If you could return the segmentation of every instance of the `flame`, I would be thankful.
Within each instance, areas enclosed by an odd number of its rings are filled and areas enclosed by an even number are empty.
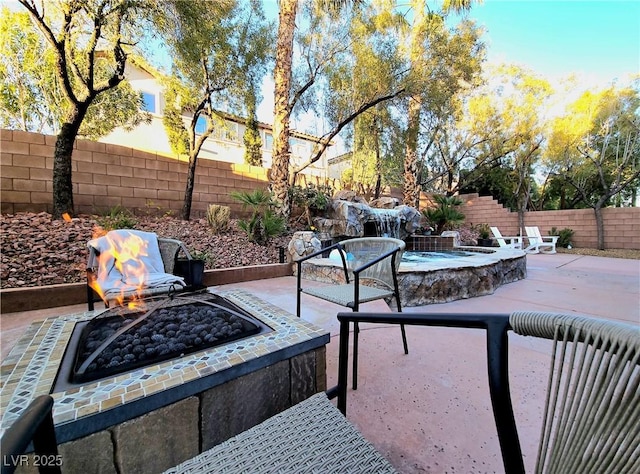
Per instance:
[[[148,271],[140,257],[148,256],[147,247],[148,243],[138,236],[131,233],[125,237],[112,233],[105,234],[109,247],[97,256],[98,264],[98,274],[90,274],[89,285],[104,301],[107,288],[102,288],[99,282],[108,281],[109,274],[113,266],[129,281],[136,281],[135,291],[131,294],[132,286],[127,286],[121,281],[110,281],[120,287],[120,293],[115,299],[117,305],[123,305],[127,299],[127,307],[133,310],[143,308],[145,303],[141,301],[142,293],[146,287],[146,283]],[[111,293],[109,298],[114,299]],[[94,236],[97,233],[94,228]],[[101,228],[97,227],[103,232]]]

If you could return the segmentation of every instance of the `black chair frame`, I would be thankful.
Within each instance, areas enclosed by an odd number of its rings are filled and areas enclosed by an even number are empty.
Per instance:
[[[50,395],[41,395],[35,399],[25,410],[21,416],[7,429],[2,438],[1,446],[2,460],[2,474],[13,474],[19,465],[26,465],[31,462],[38,467],[39,473],[59,474],[61,470],[62,459],[58,453],[57,443],[52,415],[53,399]],[[24,454],[28,450],[32,441],[34,454],[32,461],[28,461]]]
[[[337,405],[339,410],[346,415],[347,405],[348,342],[350,323],[397,324],[485,329],[487,334],[487,357],[490,395],[505,471],[509,473],[525,473],[521,448],[515,422],[509,386],[508,369],[508,331],[512,329],[509,322],[509,314],[451,314],[447,313],[433,314],[403,313],[399,315],[380,313],[338,313],[340,324],[338,384],[330,393],[338,398]]]
[[[302,274],[302,264],[308,260],[319,256],[338,248],[346,283],[350,283],[349,271],[345,257],[345,247],[339,242],[330,246],[306,256],[297,261],[297,291],[296,314],[299,318],[301,314]],[[361,272],[386,259],[390,259],[390,266],[395,269],[397,254],[400,249],[394,249],[380,255],[376,258],[357,268],[350,270],[353,272],[354,290],[354,300],[353,305],[348,305],[354,312],[358,312],[360,303],[360,276]],[[354,331],[353,348],[352,389],[357,390],[358,358],[358,351],[359,345],[358,341],[359,327],[358,322],[354,323]],[[402,308],[396,271],[392,271],[393,283],[393,293],[398,312],[402,313]],[[408,346],[404,324],[400,324],[404,353],[408,355]]]

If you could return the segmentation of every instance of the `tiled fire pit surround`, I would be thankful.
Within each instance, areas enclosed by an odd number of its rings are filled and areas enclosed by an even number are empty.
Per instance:
[[[273,328],[273,332],[263,334],[107,379],[54,394],[54,420],[63,461],[63,472],[158,472],[189,458],[258,423],[319,391],[326,389],[325,346],[329,341],[329,333],[241,290],[232,290],[221,294]],[[96,313],[86,312],[33,323],[2,364],[0,397],[2,418],[0,432],[4,431],[37,395],[49,393],[75,322],[92,318]]]

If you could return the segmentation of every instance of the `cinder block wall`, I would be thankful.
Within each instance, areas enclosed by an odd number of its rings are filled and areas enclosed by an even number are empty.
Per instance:
[[[188,163],[174,158],[141,151],[126,147],[78,139],[74,145],[72,160],[74,203],[77,213],[94,213],[112,208],[118,205],[143,212],[162,213],[169,211],[181,213],[186,182]],[[25,211],[38,212],[52,210],[52,192],[53,156],[56,137],[19,131],[1,130],[0,169],[2,196],[2,213],[13,213]],[[230,197],[231,191],[251,191],[257,188],[266,188],[268,184],[267,170],[259,167],[200,159],[197,164],[192,206],[192,217],[203,216],[210,203],[230,206],[233,216],[243,214],[241,205]]]
[[[543,235],[548,235],[549,231],[554,227],[559,230],[570,227],[574,232],[573,243],[575,247],[597,248],[597,231],[594,211],[590,209],[577,209],[575,210],[540,211],[530,211],[525,214],[525,225],[538,226]],[[503,235],[518,235],[518,214],[505,208],[492,197],[479,196],[476,194],[460,195],[464,203],[461,207],[461,212],[465,213],[465,221],[474,224],[488,223],[493,226],[497,226]],[[605,230],[605,248],[614,249],[640,249],[640,208],[603,208],[603,214]]]
[[[170,157],[119,146],[78,139],[75,144],[72,160],[74,203],[78,213],[94,213],[110,209],[118,205],[141,212],[162,213],[169,211],[179,214],[182,208],[187,172],[187,163]],[[52,211],[52,177],[55,136],[1,129],[0,136],[1,213],[24,212]],[[210,203],[229,206],[234,217],[245,214],[241,205],[230,197],[231,191],[250,191],[268,186],[267,170],[260,167],[200,159],[197,167],[192,206],[192,217],[203,216]],[[545,236],[552,227],[574,229],[574,246],[596,248],[597,234],[593,209],[527,212],[524,225],[537,225]],[[640,249],[640,208],[605,208],[603,212],[605,224],[605,248]],[[474,224],[488,223],[499,228],[503,235],[518,234],[517,213],[507,210],[493,198],[470,194],[460,196],[463,201],[462,211],[466,217],[466,222]],[[423,194],[420,201],[421,210],[431,204],[430,196]],[[390,194],[401,199],[401,189],[390,189]]]

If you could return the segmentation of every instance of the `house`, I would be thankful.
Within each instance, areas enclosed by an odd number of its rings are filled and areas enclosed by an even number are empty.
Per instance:
[[[134,90],[140,91],[143,95],[144,109],[151,114],[151,122],[141,124],[132,131],[127,131],[122,128],[118,128],[98,140],[101,142],[115,144],[174,157],[163,123],[163,112],[165,105],[164,91],[160,79],[162,74],[132,55],[126,65],[125,76]],[[236,163],[244,163],[244,148],[243,138],[245,131],[245,119],[231,114],[221,113],[224,118],[224,125],[217,129],[204,143],[197,158]],[[320,138],[293,130],[290,137],[291,162],[292,166],[302,164],[310,158],[315,145],[320,142]],[[270,168],[272,163],[272,147],[273,143],[272,128],[269,124],[258,122],[262,143],[263,167]],[[327,151],[320,159],[304,170],[305,174],[327,178]],[[202,116],[196,126],[196,135],[205,131],[207,122]],[[185,112],[183,116],[186,125],[192,117]]]

